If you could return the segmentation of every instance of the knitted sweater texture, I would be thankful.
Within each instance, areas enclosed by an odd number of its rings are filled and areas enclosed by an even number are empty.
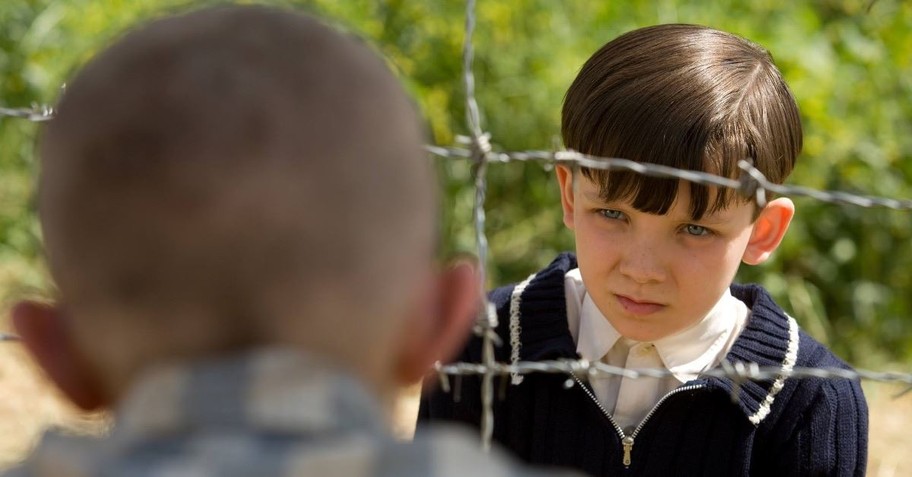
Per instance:
[[[780,379],[764,382],[743,382],[736,403],[732,398],[733,383],[727,379],[707,377],[688,382],[665,397],[636,429],[620,429],[595,399],[588,384],[558,374],[534,373],[518,379],[504,378],[496,384],[494,438],[527,462],[576,468],[595,476],[862,476],[865,472],[867,447],[867,406],[858,382],[833,379]],[[568,328],[564,290],[564,274],[577,266],[573,254],[561,254],[550,265],[519,286],[512,285],[496,289],[489,296],[498,309],[499,324],[497,331],[504,344],[496,350],[497,361],[524,360],[579,359]],[[731,362],[750,362],[787,369],[794,367],[848,367],[826,348],[798,329],[798,325],[779,308],[765,290],[755,285],[731,285],[732,294],[752,309],[748,324],[725,359]],[[419,421],[459,421],[478,427],[481,418],[480,379],[462,376],[449,393],[437,391],[422,399]],[[473,337],[457,361],[481,362],[481,341]]]

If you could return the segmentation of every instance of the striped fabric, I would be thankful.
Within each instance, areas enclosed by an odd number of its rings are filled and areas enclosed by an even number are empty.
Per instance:
[[[208,476],[337,476],[366,477],[523,476],[552,475],[515,466],[500,454],[482,455],[477,436],[453,428],[439,429],[419,435],[413,443],[402,443],[388,436],[381,410],[364,388],[355,380],[303,354],[289,350],[271,349],[226,359],[154,369],[143,376],[116,412],[116,426],[109,436],[100,439],[48,433],[24,466],[12,470],[5,476],[78,477],[86,476],[177,477]]]

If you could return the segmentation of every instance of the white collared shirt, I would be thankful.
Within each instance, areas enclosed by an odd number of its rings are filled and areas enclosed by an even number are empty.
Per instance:
[[[567,307],[568,326],[581,357],[590,361],[601,361],[614,366],[629,368],[657,368],[669,370],[674,375],[664,379],[607,377],[592,380],[591,384],[598,400],[626,432],[636,427],[665,394],[684,383],[694,379],[702,372],[718,365],[728,352],[746,325],[750,310],[744,303],[732,296],[728,288],[703,320],[679,332],[652,342],[639,342],[625,338],[618,333],[597,307],[583,284],[579,269],[574,269],[566,273],[564,282]]]

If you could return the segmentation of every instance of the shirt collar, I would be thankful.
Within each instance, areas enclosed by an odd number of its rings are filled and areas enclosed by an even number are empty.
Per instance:
[[[621,336],[596,306],[590,294],[586,293],[580,306],[580,316],[579,333],[577,343],[577,351],[581,357],[590,361],[598,361],[613,347]]]
[[[654,342],[656,349],[666,368],[682,383],[695,379],[702,372],[718,364],[744,328],[749,312],[748,306],[733,296],[727,287],[720,299],[703,320],[679,332]]]
[[[358,381],[323,362],[296,350],[271,348],[239,355],[188,364],[173,364],[158,366],[145,372],[132,388],[117,410],[115,433],[119,433],[119,440],[129,441],[138,437],[191,431],[197,428],[201,429],[242,427],[293,433],[305,433],[354,428],[383,433],[383,419],[378,404]]]
[[[745,326],[749,310],[745,303],[735,298],[727,288],[721,298],[701,321],[677,333],[652,342],[664,365],[682,383],[695,379],[698,374],[717,364]],[[611,350],[622,336],[601,312],[583,286],[578,268],[565,273],[565,283],[569,326],[577,345],[577,351],[581,357],[590,361],[600,360]]]

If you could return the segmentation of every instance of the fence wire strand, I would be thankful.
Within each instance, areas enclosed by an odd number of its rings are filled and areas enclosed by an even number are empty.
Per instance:
[[[801,186],[777,184],[770,181],[746,159],[739,162],[740,175],[735,179],[697,171],[683,170],[656,164],[641,163],[621,158],[604,158],[571,151],[527,151],[497,152],[492,149],[490,134],[483,131],[480,111],[475,94],[474,57],[473,37],[477,21],[475,0],[466,0],[462,79],[465,92],[466,124],[469,135],[456,138],[459,147],[425,146],[429,153],[442,158],[470,160],[473,164],[472,173],[475,192],[473,215],[477,253],[479,262],[480,293],[484,304],[479,312],[474,331],[482,340],[482,363],[437,363],[436,367],[442,391],[452,393],[454,400],[460,400],[461,377],[466,376],[480,376],[482,381],[481,391],[482,417],[480,428],[483,449],[490,449],[493,432],[494,379],[533,373],[566,374],[568,378],[565,388],[575,386],[575,379],[586,380],[602,376],[655,379],[673,375],[668,369],[629,369],[583,360],[521,361],[514,363],[496,362],[494,349],[503,344],[495,331],[498,325],[496,310],[486,297],[485,284],[489,251],[486,233],[485,203],[487,188],[487,169],[490,163],[532,162],[547,165],[561,164],[595,169],[628,171],[652,177],[677,179],[708,186],[731,188],[755,200],[759,206],[765,205],[768,193],[791,197],[807,197],[821,202],[869,208],[878,207],[906,211],[912,210],[912,200],[861,195],[840,191],[824,191]],[[732,399],[737,400],[741,385],[746,381],[770,381],[781,377],[865,380],[903,385],[897,397],[912,392],[912,373],[884,372],[835,368],[796,368],[786,371],[778,367],[762,367],[755,363],[726,362],[717,367],[703,372],[700,376],[730,379],[732,383]],[[34,122],[52,120],[54,112],[52,107],[33,105],[29,108],[0,107],[0,117],[19,118]],[[19,337],[0,332],[0,342],[19,342]],[[450,376],[455,378],[451,387]]]
[[[860,195],[839,191],[824,191],[801,186],[777,184],[770,181],[746,159],[739,162],[740,176],[736,179],[723,177],[704,172],[679,169],[663,165],[637,162],[627,159],[601,157],[583,154],[573,151],[534,151],[492,152],[487,154],[486,163],[532,162],[544,164],[558,164],[573,165],[593,169],[629,171],[652,177],[680,179],[706,186],[724,187],[737,190],[743,195],[754,196],[760,206],[765,205],[767,191],[780,196],[797,197],[806,197],[827,203],[872,208],[884,208],[907,211],[912,210],[912,199],[900,199]],[[430,153],[443,158],[458,159],[473,159],[472,151],[463,148],[453,147],[427,146],[426,150]]]
[[[489,155],[491,151],[489,136],[482,131],[480,114],[475,95],[475,80],[473,72],[474,52],[472,40],[476,21],[474,13],[476,0],[468,0],[466,9],[473,14],[466,14],[465,25],[465,36],[463,44],[463,76],[467,125],[471,135],[468,141],[471,157],[474,161],[473,171],[475,192],[474,222],[479,268],[479,292],[483,305],[477,321],[476,332],[482,339],[482,361],[484,365],[490,367],[495,365],[495,342],[499,340],[496,330],[497,324],[497,315],[494,306],[487,301],[485,288],[488,251],[488,244],[485,232],[486,228],[485,202],[487,187],[486,175]],[[482,407],[481,441],[483,450],[489,452],[493,433],[494,373],[484,373],[482,377],[481,393]]]

